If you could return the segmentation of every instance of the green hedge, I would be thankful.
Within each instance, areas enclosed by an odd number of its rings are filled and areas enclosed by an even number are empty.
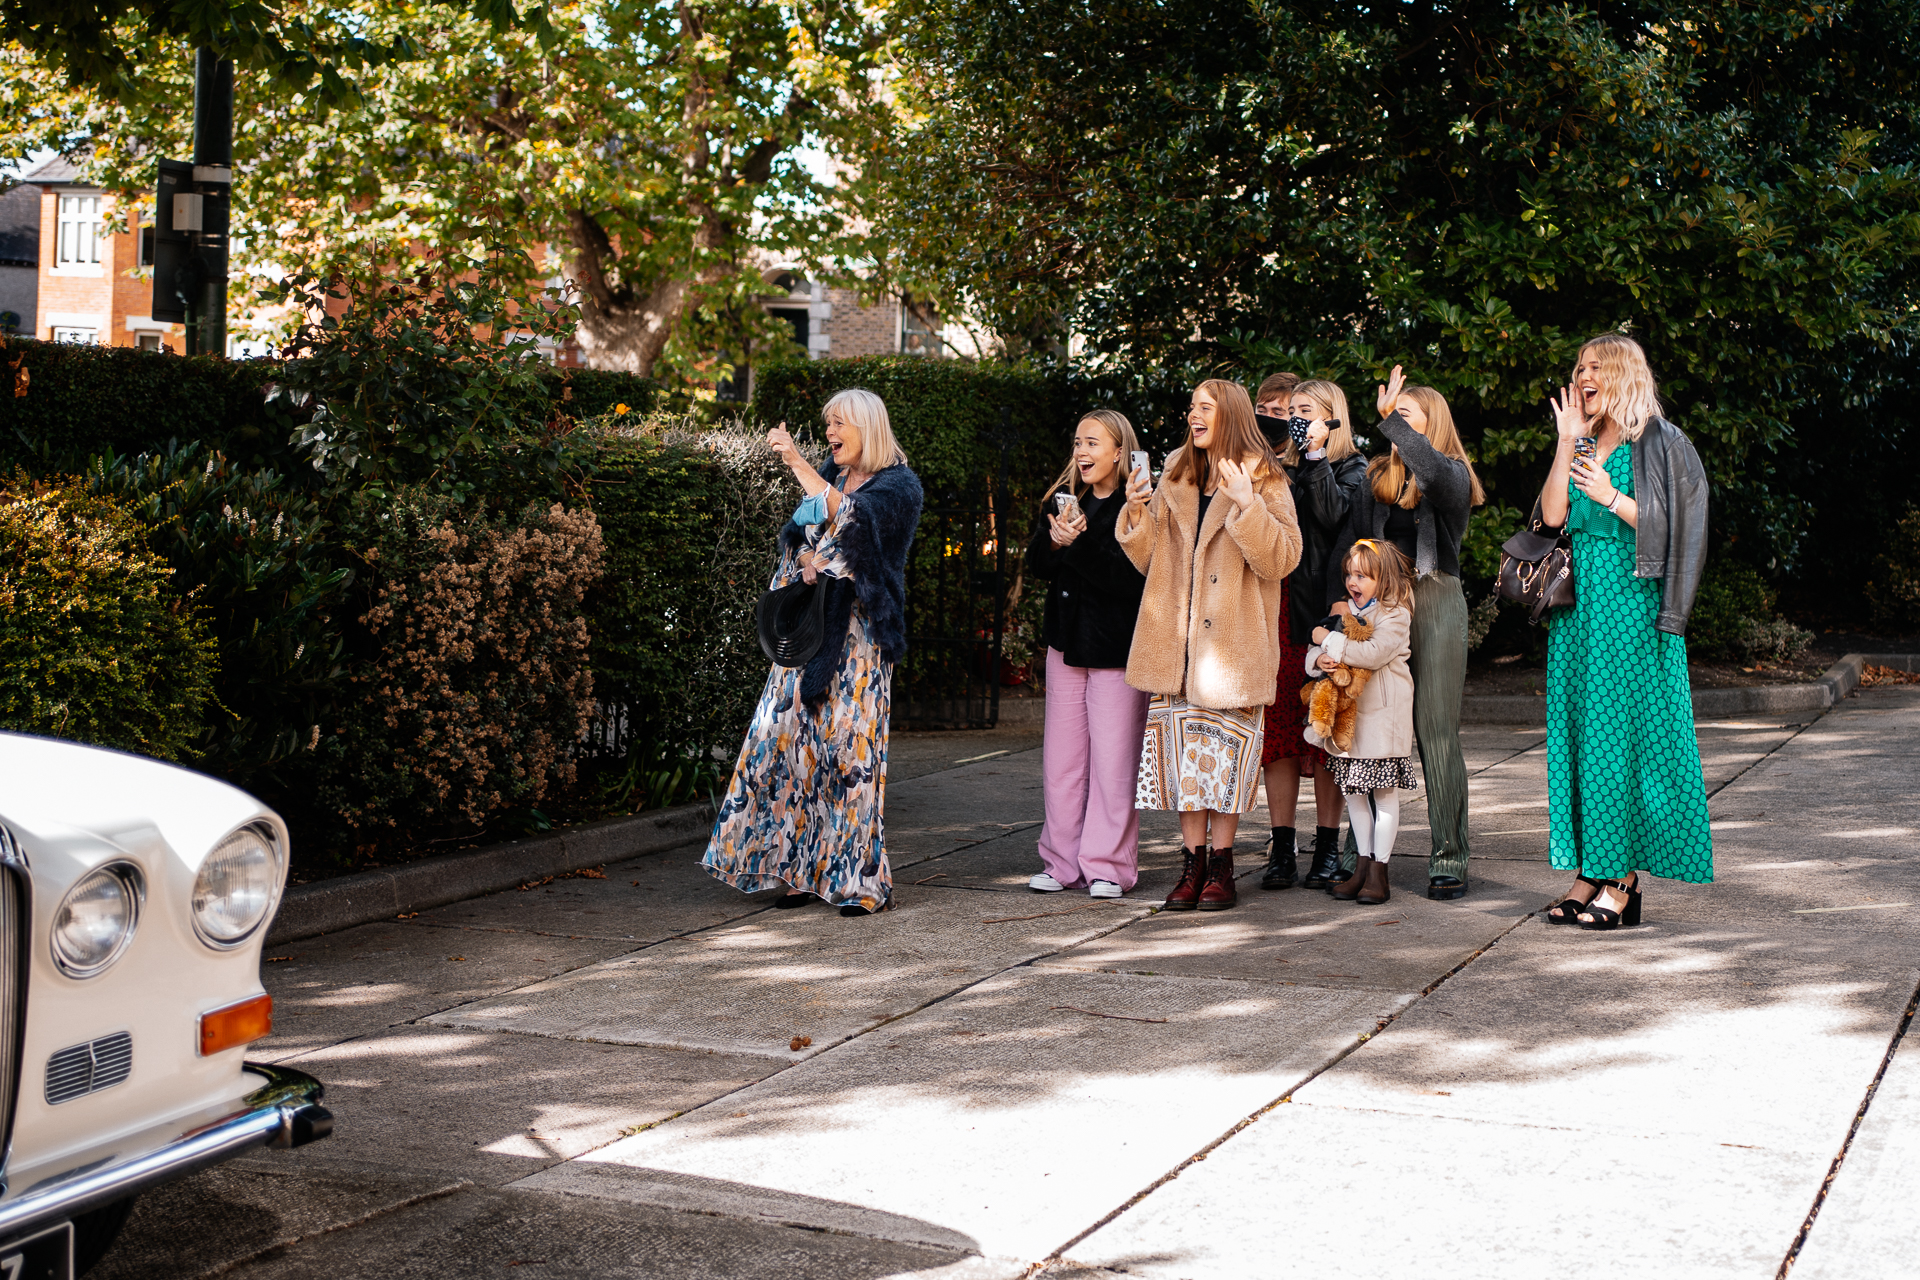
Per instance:
[[[217,449],[238,464],[289,469],[297,460],[288,440],[295,422],[285,407],[267,404],[265,392],[281,374],[282,363],[274,358],[237,361],[211,356],[188,357],[129,348],[44,342],[17,337],[0,339],[0,469],[77,470],[87,459],[108,451],[123,455],[160,451],[171,442],[198,442]],[[654,408],[661,392],[656,382],[625,373],[559,368],[550,375],[567,383],[566,412],[576,419],[598,417],[622,402],[642,415]]]

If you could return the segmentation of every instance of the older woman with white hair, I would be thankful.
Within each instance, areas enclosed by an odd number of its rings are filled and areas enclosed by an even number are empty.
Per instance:
[[[805,496],[780,536],[782,559],[771,586],[826,580],[826,640],[805,667],[773,667],[753,718],[702,862],[711,874],[748,893],[784,887],[790,891],[774,904],[785,909],[823,899],[846,916],[867,916],[888,906],[892,884],[884,843],[883,797],[888,745],[891,673],[905,651],[905,565],[922,509],[922,487],[893,434],[884,402],[872,392],[855,389],[833,395],[823,410],[832,461],[818,471],[802,456],[783,423],[768,433],[768,444],[793,472]]]
[[[1699,457],[1687,437],[1663,416],[1654,378],[1639,342],[1612,332],[1585,343],[1566,391],[1554,404],[1559,445],[1537,509],[1542,523],[1569,531],[1574,569],[1575,603],[1549,615],[1547,675],[1549,855],[1552,866],[1578,873],[1568,895],[1546,913],[1549,922],[1605,930],[1640,923],[1644,872],[1689,882],[1712,881],[1712,844],[1707,801],[1693,720],[1684,630],[1703,569],[1707,536],[1707,482]]]

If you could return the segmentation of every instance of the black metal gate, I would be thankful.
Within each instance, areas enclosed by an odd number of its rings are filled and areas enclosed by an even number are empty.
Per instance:
[[[1010,406],[1002,406],[996,428],[985,439],[998,464],[991,474],[976,473],[968,486],[929,493],[907,569],[909,654],[895,671],[893,691],[896,724],[911,729],[993,728],[997,725],[1009,568],[1013,561],[1011,513],[1012,461],[1019,441]]]
[[[929,496],[908,565],[907,588],[908,655],[895,671],[893,694],[895,724],[910,729],[992,728],[997,723],[1008,555],[1003,518],[995,512],[990,486],[983,484],[969,492],[951,490]]]

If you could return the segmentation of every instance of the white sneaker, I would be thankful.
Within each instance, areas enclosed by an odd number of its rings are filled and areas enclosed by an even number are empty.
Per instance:
[[[1094,898],[1117,899],[1123,897],[1123,892],[1116,882],[1102,880],[1093,880],[1089,888],[1089,895]]]
[[[1036,892],[1053,893],[1062,891],[1065,887],[1054,878],[1043,872],[1033,876],[1028,883],[1031,890]]]

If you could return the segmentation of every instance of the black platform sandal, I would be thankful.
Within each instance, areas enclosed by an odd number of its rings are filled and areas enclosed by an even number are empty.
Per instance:
[[[1593,900],[1604,883],[1579,874],[1576,878],[1576,883],[1583,883],[1593,888],[1595,893],[1585,900],[1575,899],[1569,896],[1547,909],[1546,918],[1550,924],[1578,924],[1578,916]]]
[[[1602,889],[1612,888],[1626,893],[1627,901],[1623,911],[1588,904],[1579,917],[1580,925],[1586,929],[1600,931],[1612,930],[1624,926],[1636,926],[1641,923],[1642,909],[1642,893],[1639,887],[1638,871],[1634,871],[1631,881],[1608,880],[1602,881]]]
[[[800,892],[783,895],[772,904],[777,909],[791,909],[803,907],[816,900],[816,896],[811,893]]]

